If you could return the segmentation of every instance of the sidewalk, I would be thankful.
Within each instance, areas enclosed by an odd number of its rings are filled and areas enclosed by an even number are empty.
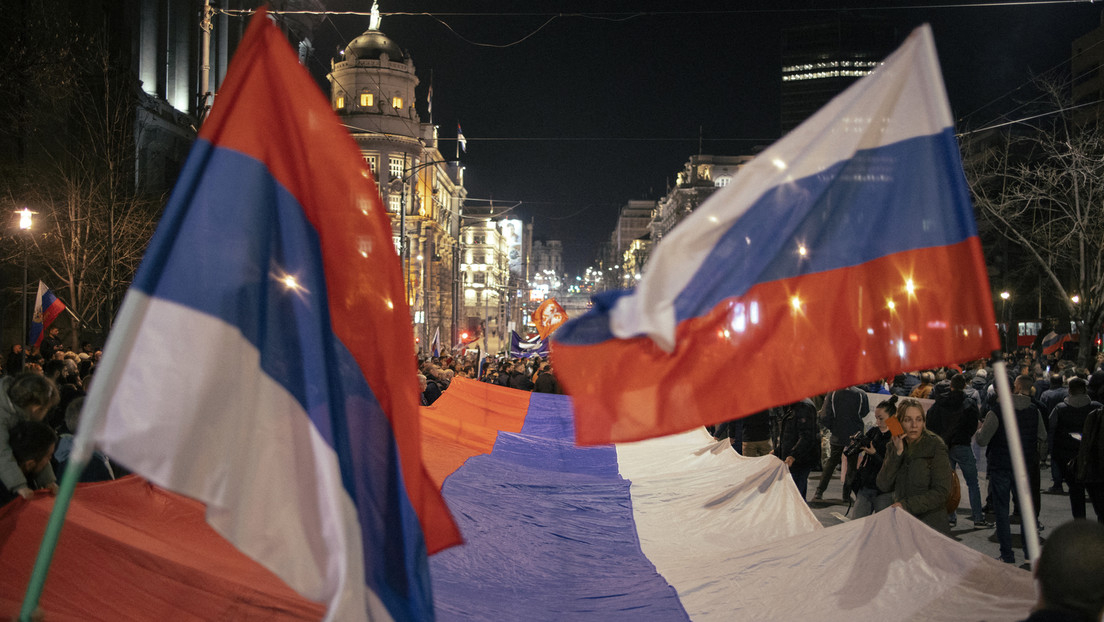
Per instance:
[[[990,557],[998,557],[999,549],[995,528],[973,529],[967,488],[960,472],[956,470],[960,483],[962,497],[957,514],[957,526],[951,529],[951,534],[954,539]],[[1059,525],[1072,519],[1068,494],[1053,494],[1045,492],[1051,485],[1050,468],[1043,467],[1040,482],[1044,491],[1041,496],[1041,508],[1039,522],[1044,526],[1040,534],[1040,546],[1045,541],[1047,534]],[[825,528],[849,520],[847,502],[841,500],[842,486],[838,467],[821,501],[811,501],[809,506]],[[1018,566],[1026,570],[1021,541],[1019,519],[1013,516],[1012,531],[1012,540]],[[808,489],[811,498],[822,473],[815,471],[810,474]],[[987,481],[983,471],[979,475],[979,484],[983,501],[987,495]],[[1097,519],[1091,504],[1086,500],[1087,519]],[[986,519],[993,522],[991,513]]]

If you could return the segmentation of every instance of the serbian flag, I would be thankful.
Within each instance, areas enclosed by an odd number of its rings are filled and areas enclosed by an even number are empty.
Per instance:
[[[436,358],[440,356],[440,329],[438,326],[433,336],[430,347],[432,353],[432,357]]]
[[[84,413],[92,438],[114,459],[157,484],[206,503],[206,520],[224,537],[310,599],[328,603],[327,620],[429,619],[433,612],[426,554],[459,542],[459,534],[438,491],[423,468],[413,334],[390,225],[371,177],[363,172],[359,151],[279,30],[261,9],[251,21],[210,115],[201,130],[133,284],[124,301]]]
[[[531,318],[536,326],[541,340],[547,339],[549,335],[567,321],[568,315],[561,305],[553,298],[549,298],[544,300],[532,314]]]
[[[1044,337],[1041,343],[1043,355],[1049,355],[1055,353],[1061,348],[1063,344],[1071,340],[1071,336],[1067,333],[1062,334],[1060,335],[1052,331]]]
[[[575,399],[577,441],[590,444],[636,440],[723,421],[880,377],[986,356],[999,345],[986,271],[930,28],[922,25],[884,64],[835,98],[803,124],[744,166],[731,183],[708,199],[657,245],[637,289],[598,297],[591,312],[559,329],[552,344],[558,378]],[[737,390],[720,381],[725,378],[740,378]]]
[[[47,328],[67,307],[56,297],[50,289],[40,280],[38,286],[30,329],[28,342],[34,346],[40,346]]]

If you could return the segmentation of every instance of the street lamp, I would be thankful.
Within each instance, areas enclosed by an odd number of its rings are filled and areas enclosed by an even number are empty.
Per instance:
[[[1010,329],[1010,322],[1007,315],[1006,310],[1007,301],[1010,299],[1011,294],[1007,291],[1002,291],[999,295],[1002,300],[1001,316],[1001,320],[1004,324],[1005,336],[1005,343],[1003,344],[1006,351],[1014,350],[1014,347],[1010,348],[1013,338]]]
[[[27,354],[27,344],[26,344],[28,332],[27,322],[28,312],[27,296],[28,290],[28,266],[29,246],[28,241],[24,239],[22,294],[22,331],[20,339],[21,344],[21,367],[20,372],[25,367]],[[33,224],[33,216],[34,212],[25,207],[23,209],[16,212],[19,216],[19,230],[29,232]]]

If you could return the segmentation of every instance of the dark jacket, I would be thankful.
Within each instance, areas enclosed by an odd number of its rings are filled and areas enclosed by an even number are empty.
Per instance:
[[[864,446],[872,446],[875,451],[874,455],[863,453],[859,454],[860,462],[853,485],[855,492],[864,488],[877,488],[877,477],[883,465],[886,454],[887,447],[893,434],[887,429],[884,433],[876,426],[866,432]]]
[[[817,464],[820,456],[818,440],[817,419],[816,410],[811,400],[807,399],[779,408],[778,440],[775,444],[774,454],[782,460],[792,456],[794,460],[793,467],[798,468],[811,468]]]
[[[1042,407],[1028,396],[1017,394],[1012,397],[1025,462],[1030,466],[1037,463],[1039,441],[1047,439],[1041,411]],[[1011,455],[1003,425],[1003,421],[997,413],[990,411],[987,415],[982,427],[978,434],[978,445],[986,446],[987,468],[990,472],[999,470],[1012,471]]]
[[[527,391],[531,391],[533,389],[534,385],[528,374],[523,372],[511,371],[509,374],[508,386],[511,388]]]
[[[1081,442],[1072,437],[1070,433],[1082,434],[1088,414],[1101,407],[1100,403],[1089,399],[1087,395],[1074,395],[1068,397],[1056,406],[1051,414],[1049,422],[1049,436],[1051,451],[1054,460],[1060,465],[1064,467],[1069,460],[1077,455]]]
[[[945,505],[950,492],[952,472],[946,446],[941,438],[926,429],[915,442],[905,444],[904,455],[897,454],[895,446],[891,443],[887,445],[885,461],[877,477],[878,488],[884,492],[892,492],[895,502],[899,502],[905,510],[941,533],[949,533],[948,514]]]
[[[862,419],[870,412],[868,398],[864,392],[854,387],[850,387],[829,393],[825,399],[820,424],[831,431],[831,445],[845,445],[853,434],[863,431],[863,424]]]
[[[767,441],[771,440],[770,410],[764,410],[748,416],[743,419],[743,441],[748,442]]]
[[[562,394],[563,392],[555,376],[551,372],[545,371],[541,371],[538,375],[533,388],[533,392],[556,394]]]
[[[970,445],[972,437],[976,431],[980,415],[977,404],[962,391],[954,391],[935,402],[928,411],[926,418],[926,427],[934,433],[940,436],[948,447],[959,445]]]

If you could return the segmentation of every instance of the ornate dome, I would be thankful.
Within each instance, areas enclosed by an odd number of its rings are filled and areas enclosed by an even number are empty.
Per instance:
[[[370,29],[351,41],[344,51],[344,59],[350,61],[361,59],[379,60],[381,55],[386,53],[392,62],[403,62],[407,59],[400,47],[379,30]]]

